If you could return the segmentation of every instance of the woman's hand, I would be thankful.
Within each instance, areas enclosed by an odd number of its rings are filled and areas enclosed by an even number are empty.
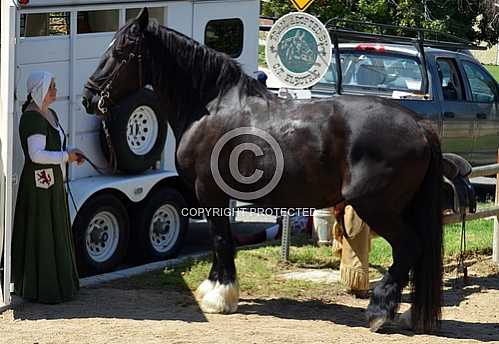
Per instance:
[[[75,162],[78,164],[76,165],[81,165],[84,163],[85,159],[83,153],[78,149],[70,149],[68,153],[69,157],[68,162],[73,163],[71,162]]]

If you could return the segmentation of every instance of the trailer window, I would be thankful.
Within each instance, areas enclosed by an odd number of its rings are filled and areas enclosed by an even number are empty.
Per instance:
[[[119,24],[119,10],[100,10],[98,11],[82,11],[78,12],[77,17],[77,33],[80,34],[94,33],[105,32],[114,32],[118,30]]]
[[[56,36],[63,35],[69,35],[70,31],[70,12],[53,12],[51,13],[21,14],[20,19],[20,37]]]
[[[148,9],[149,13],[149,17],[150,21],[156,22],[158,24],[162,25],[166,25],[165,20],[165,8],[161,7],[154,7]],[[128,22],[133,19],[137,17],[140,12],[141,8],[133,8],[131,9],[127,9],[126,12],[126,22]]]
[[[205,29],[205,36],[204,43],[208,46],[218,51],[223,52],[234,58],[240,57],[243,49],[243,44],[244,30],[242,21],[236,17],[232,19],[214,20],[208,22]]]

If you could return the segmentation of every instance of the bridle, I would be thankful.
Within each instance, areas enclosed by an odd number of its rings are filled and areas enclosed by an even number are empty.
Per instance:
[[[106,118],[109,114],[109,108],[116,104],[112,99],[110,94],[111,92],[113,83],[123,71],[125,66],[129,65],[132,61],[137,60],[138,66],[139,87],[143,88],[145,85],[143,74],[143,62],[142,41],[143,35],[136,40],[134,51],[130,52],[126,58],[123,58],[119,65],[100,86],[93,80],[89,78],[84,87],[89,90],[99,94],[100,98],[97,104],[97,109],[105,116],[101,116],[102,127],[104,131],[105,137],[109,152],[109,162],[113,175],[117,170],[117,157],[112,142],[110,133],[106,123]],[[92,165],[96,171],[102,174],[101,169],[94,165],[87,159]]]
[[[112,85],[126,66],[136,59],[138,64],[139,86],[141,88],[145,86],[143,78],[143,64],[142,41],[143,37],[139,37],[136,42],[135,46],[136,46],[135,50],[129,53],[127,57],[122,59],[119,66],[114,70],[104,83],[98,85],[93,79],[88,79],[84,87],[99,94],[100,98],[97,104],[97,108],[102,114],[107,115],[109,111],[109,107],[117,104],[111,98],[110,93],[112,89]]]

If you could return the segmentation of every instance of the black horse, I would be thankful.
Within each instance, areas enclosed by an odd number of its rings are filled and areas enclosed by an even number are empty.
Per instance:
[[[412,326],[426,331],[438,326],[441,314],[442,260],[442,224],[440,206],[442,171],[442,157],[439,140],[429,124],[417,118],[414,113],[389,100],[374,97],[338,96],[330,99],[302,102],[278,99],[257,81],[246,75],[234,60],[166,27],[149,24],[148,12],[145,8],[138,17],[117,32],[114,41],[104,54],[97,69],[85,85],[83,103],[88,113],[102,114],[115,103],[147,84],[151,84],[159,97],[177,141],[177,166],[179,173],[192,187],[201,206],[207,208],[223,208],[228,206],[230,198],[251,199],[260,206],[291,208],[304,207],[323,208],[350,204],[370,227],[389,242],[393,250],[393,265],[373,291],[367,314],[371,330],[377,330],[386,320],[394,318],[404,288],[412,275]],[[213,236],[214,255],[212,268],[208,278],[198,289],[202,309],[207,312],[231,313],[237,311],[238,287],[234,260],[235,252],[228,217],[214,212],[208,218]],[[277,172],[282,172],[281,178],[274,179]],[[271,190],[262,191],[270,182]]]

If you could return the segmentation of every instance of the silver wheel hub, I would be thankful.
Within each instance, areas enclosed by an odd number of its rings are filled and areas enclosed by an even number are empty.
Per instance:
[[[117,248],[119,240],[119,224],[115,215],[107,211],[103,211],[98,213],[93,217],[88,226],[86,232],[86,246],[87,252],[92,259],[97,262],[104,262],[110,259],[114,254]]]
[[[169,204],[164,204],[156,210],[157,211],[153,214],[149,230],[149,239],[152,246],[157,252],[164,253],[169,251],[175,244],[178,239],[180,232],[180,217],[175,207]]]
[[[144,155],[150,152],[153,148],[157,139],[159,130],[158,125],[159,125],[154,110],[148,106],[142,105],[135,109],[129,118],[127,125],[127,142],[130,150],[137,155]]]

